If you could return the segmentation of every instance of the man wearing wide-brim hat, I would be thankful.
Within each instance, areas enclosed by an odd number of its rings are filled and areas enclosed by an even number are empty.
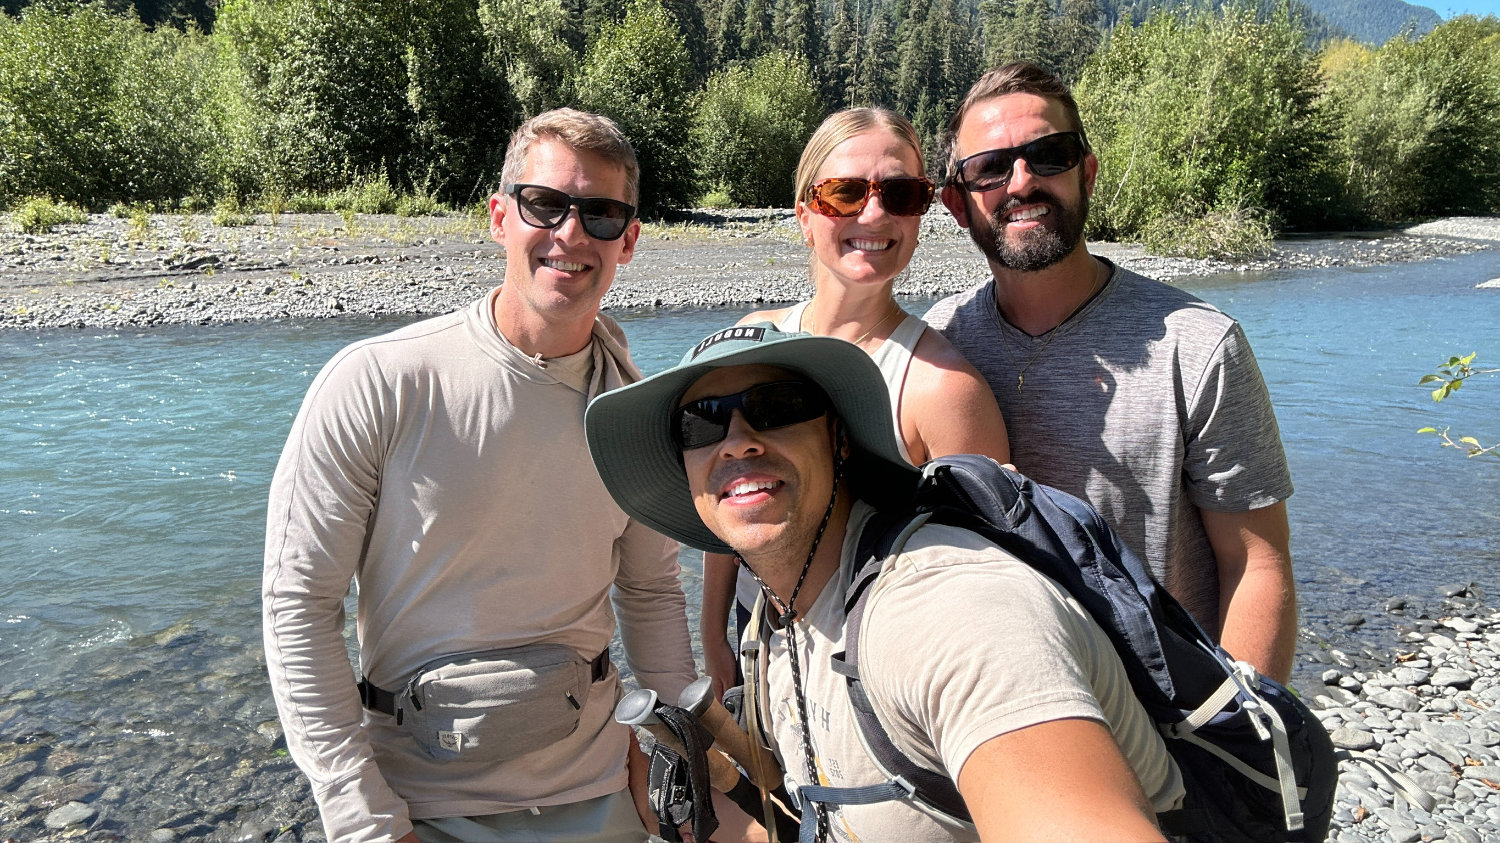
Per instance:
[[[878,510],[904,507],[919,476],[898,454],[886,390],[876,365],[858,347],[837,339],[779,332],[768,325],[730,328],[701,340],[674,368],[593,400],[585,420],[590,450],[606,486],[625,512],[669,536],[706,551],[733,552],[761,585],[767,623],[746,635],[760,637],[767,660],[758,715],[769,725],[767,739],[794,785],[875,786],[888,778],[867,754],[851,710],[844,677],[832,670],[830,658],[845,649],[844,598],[861,529]],[[897,750],[956,782],[975,824],[962,825],[903,800],[816,808],[820,837],[848,840],[1160,839],[1153,813],[1175,808],[1183,792],[1181,778],[1152,723],[1136,701],[1112,645],[1086,612],[1053,583],[993,544],[966,530],[929,524],[917,529],[888,561],[870,594],[860,634],[862,685]]]

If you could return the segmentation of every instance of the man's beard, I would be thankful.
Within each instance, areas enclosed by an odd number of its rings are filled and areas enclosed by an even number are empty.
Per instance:
[[[1080,183],[1080,199],[1076,206],[1068,206],[1046,190],[1038,189],[1023,199],[1015,198],[1001,206],[988,218],[975,214],[969,229],[970,237],[993,264],[1007,269],[1025,272],[1039,271],[1055,265],[1074,251],[1080,243],[1089,207],[1089,198]],[[1048,203],[1050,213],[1041,219],[1052,218],[1054,226],[1043,224],[1023,234],[1018,243],[1004,238],[1005,217],[1017,207],[1041,202]]]

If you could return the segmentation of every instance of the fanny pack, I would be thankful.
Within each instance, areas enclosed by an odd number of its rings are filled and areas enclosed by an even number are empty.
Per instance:
[[[610,664],[607,650],[589,662],[565,645],[546,643],[442,656],[422,665],[399,692],[388,692],[361,678],[359,690],[364,707],[396,716],[397,725],[405,725],[427,755],[435,760],[493,763],[519,757],[562,740],[575,731],[593,683],[608,675]]]

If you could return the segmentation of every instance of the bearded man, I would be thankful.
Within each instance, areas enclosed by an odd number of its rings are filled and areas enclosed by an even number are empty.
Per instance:
[[[1295,646],[1296,608],[1285,501],[1293,488],[1266,386],[1240,324],[1202,300],[1090,254],[1082,236],[1099,164],[1088,143],[1076,103],[1064,83],[1037,66],[1018,62],[989,72],[970,89],[947,127],[943,202],[986,256],[993,278],[978,287],[940,302],[925,316],[988,380],[1006,419],[1014,463],[1024,474],[1088,500],[1148,563],[1154,575],[1230,653],[1280,681],[1288,680]]]

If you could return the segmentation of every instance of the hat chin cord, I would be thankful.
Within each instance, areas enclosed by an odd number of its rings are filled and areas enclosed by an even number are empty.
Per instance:
[[[780,599],[754,571],[739,553],[735,554],[736,561],[751,575],[769,600],[778,610],[778,620],[787,637],[787,649],[798,713],[807,780],[810,785],[821,785],[811,740],[806,697],[804,692],[795,622],[798,615],[794,604],[809,572],[818,548],[835,509],[845,461],[841,449],[836,441],[833,458],[833,486],[829,502],[789,599],[783,604]],[[825,839],[827,831],[826,810],[820,802],[810,806],[803,803],[801,810],[815,809],[817,817],[816,841]],[[838,432],[844,431],[840,420]],[[836,440],[844,439],[841,434]]]

